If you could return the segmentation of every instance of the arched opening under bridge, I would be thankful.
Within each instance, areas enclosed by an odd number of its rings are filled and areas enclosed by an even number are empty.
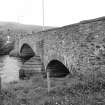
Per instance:
[[[30,45],[29,45],[26,43],[24,43],[21,48],[20,51],[20,56],[24,61],[28,60],[35,55],[34,51],[33,50]]]
[[[41,72],[42,64],[41,57],[35,53],[31,46],[25,43],[24,43],[21,48],[20,53],[20,57],[22,58],[23,64],[21,67],[21,69],[19,71],[19,78],[22,79],[29,79],[33,76],[34,76],[39,73]]]
[[[53,60],[49,62],[47,66],[46,70],[50,72],[50,77],[64,77],[68,75],[70,73],[66,66],[64,64],[57,60]]]

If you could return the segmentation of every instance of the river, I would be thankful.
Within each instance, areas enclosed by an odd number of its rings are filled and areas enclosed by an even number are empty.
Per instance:
[[[0,57],[0,71],[1,79],[2,83],[7,83],[15,81],[18,81],[19,79],[19,71],[21,67],[22,64],[20,59],[15,57],[10,57],[9,55],[5,55],[7,56]]]

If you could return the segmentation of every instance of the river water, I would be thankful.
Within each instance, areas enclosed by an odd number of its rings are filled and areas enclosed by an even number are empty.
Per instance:
[[[15,81],[18,81],[19,79],[19,71],[21,67],[22,64],[20,59],[19,61],[19,58],[13,57],[8,56],[10,55],[5,55],[7,56],[0,57],[0,71],[1,79],[2,83],[7,83]]]

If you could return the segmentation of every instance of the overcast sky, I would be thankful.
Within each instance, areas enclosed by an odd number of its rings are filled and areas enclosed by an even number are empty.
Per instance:
[[[90,19],[99,17],[104,16],[105,16],[105,0],[44,0],[45,14],[45,25],[48,26],[62,26],[67,25],[78,22],[82,20]],[[27,24],[42,25],[43,21],[42,23],[42,0],[0,0],[0,21],[10,21],[17,22],[25,24]]]

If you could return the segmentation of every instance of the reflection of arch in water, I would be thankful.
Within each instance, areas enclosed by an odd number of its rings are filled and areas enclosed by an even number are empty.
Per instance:
[[[69,71],[64,64],[59,61],[54,59],[55,60],[51,60],[48,64],[46,70],[50,72],[50,77],[64,77],[68,75],[69,73]]]
[[[29,45],[26,43],[24,43],[21,48],[20,50],[20,54],[21,58],[24,58],[22,59],[27,60],[34,56],[35,54],[33,50],[30,45]]]

